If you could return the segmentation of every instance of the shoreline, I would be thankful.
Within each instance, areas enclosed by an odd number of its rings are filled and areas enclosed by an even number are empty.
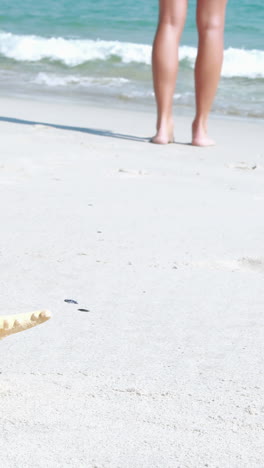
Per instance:
[[[61,95],[56,93],[43,95],[35,93],[36,94],[10,93],[5,93],[0,91],[0,100],[4,100],[33,103],[53,104],[57,105],[77,108],[79,106],[87,109],[91,106],[96,109],[105,109],[123,112],[124,111],[147,114],[151,115],[154,119],[154,124],[156,117],[156,107],[155,102],[146,104],[138,102],[134,103],[130,100],[111,98],[104,99],[104,98],[99,99],[98,97],[93,98],[87,95],[85,101],[79,97]],[[212,110],[209,117],[209,126],[211,121],[218,120],[239,122],[260,124],[264,122],[264,118],[260,118],[252,116],[248,116],[233,114],[222,114]],[[182,119],[180,118],[192,119],[195,112],[195,108],[191,108],[186,106],[174,104],[174,115],[175,123],[177,123],[177,118]],[[153,131],[156,129],[153,126]]]

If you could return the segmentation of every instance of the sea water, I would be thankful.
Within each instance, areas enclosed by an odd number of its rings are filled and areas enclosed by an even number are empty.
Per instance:
[[[0,94],[56,96],[71,99],[80,99],[84,102],[93,99],[103,103],[110,101],[126,105],[154,106],[154,99],[151,71],[151,47],[156,28],[159,2],[147,0],[47,0],[40,2],[33,0],[0,0]],[[264,0],[230,0],[227,9],[224,61],[221,80],[213,109],[217,113],[260,118],[264,118]],[[180,48],[180,69],[174,98],[176,107],[190,109],[194,107],[194,96],[193,73],[197,48],[197,36],[195,24],[195,0],[190,0],[186,25]]]

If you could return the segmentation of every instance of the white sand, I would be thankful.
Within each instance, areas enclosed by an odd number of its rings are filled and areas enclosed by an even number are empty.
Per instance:
[[[1,341],[0,426],[1,468],[8,468],[240,468],[264,467],[264,408],[263,403],[264,365],[263,314],[264,292],[264,154],[263,123],[211,118],[211,133],[218,141],[218,147],[202,149],[180,144],[157,146],[136,139],[152,135],[155,116],[140,112],[1,98],[0,103],[0,200],[1,206],[0,281],[2,314],[46,308],[53,312],[53,318],[47,324]],[[189,142],[190,119],[182,116],[177,122],[176,141]],[[64,299],[76,299],[79,305],[65,303]],[[63,129],[43,125],[44,123],[60,125]],[[77,308],[88,308],[90,312],[79,312]],[[77,126],[88,130],[80,133]]]

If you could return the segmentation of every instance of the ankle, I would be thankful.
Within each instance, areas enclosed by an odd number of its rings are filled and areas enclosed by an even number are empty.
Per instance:
[[[198,140],[205,138],[207,138],[208,134],[207,123],[207,119],[196,117],[193,122],[192,125],[192,134],[193,140],[194,140],[198,138]]]
[[[196,131],[201,131],[207,133],[207,119],[206,119],[199,117],[195,117],[194,121],[193,119],[192,127],[193,131],[198,132]]]
[[[168,120],[164,119],[161,120],[157,122],[157,128],[156,135],[150,140],[154,143],[163,144],[172,143],[174,140],[174,135],[173,120],[171,116]]]
[[[207,123],[206,121],[195,118],[192,125],[192,145],[197,146],[211,146],[215,145],[215,141],[208,136],[207,127]]]
[[[171,116],[167,117],[163,117],[162,119],[159,119],[158,118],[156,127],[157,131],[162,130],[168,130],[166,131],[173,129],[173,117]]]

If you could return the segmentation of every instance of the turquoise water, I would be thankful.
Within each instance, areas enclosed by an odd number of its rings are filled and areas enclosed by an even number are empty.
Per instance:
[[[0,85],[2,94],[41,94],[45,96],[56,96],[78,99],[114,100],[120,103],[138,103],[149,106],[154,104],[151,76],[151,46],[156,27],[158,9],[156,2],[137,0],[99,0],[95,1],[87,0],[47,0],[39,4],[32,0],[0,0]],[[264,118],[264,0],[233,0],[228,3],[225,42],[225,58],[219,90],[214,106],[214,112]],[[197,39],[195,25],[195,0],[190,0],[189,5],[189,13],[180,48],[180,71],[175,96],[175,105],[190,108],[194,106],[193,75]]]

